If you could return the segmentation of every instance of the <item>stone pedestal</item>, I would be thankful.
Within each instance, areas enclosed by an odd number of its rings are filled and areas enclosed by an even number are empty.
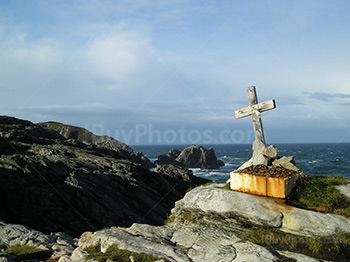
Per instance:
[[[300,176],[299,173],[289,177],[275,177],[255,175],[237,172],[230,172],[230,186],[232,190],[254,194],[264,196],[280,198],[286,198],[291,192],[296,183]]]

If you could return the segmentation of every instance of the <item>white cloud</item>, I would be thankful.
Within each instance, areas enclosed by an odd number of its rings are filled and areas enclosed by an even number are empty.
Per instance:
[[[147,61],[147,55],[148,49],[142,41],[129,34],[123,33],[122,32],[109,37],[105,37],[94,40],[88,51],[87,56],[92,67],[93,74],[99,77],[115,81],[114,85],[117,87],[123,87],[125,88],[137,79],[137,74],[142,71]]]

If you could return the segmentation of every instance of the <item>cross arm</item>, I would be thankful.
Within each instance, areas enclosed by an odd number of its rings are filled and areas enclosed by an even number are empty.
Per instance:
[[[258,112],[262,112],[270,110],[276,108],[276,105],[275,100],[271,100],[257,104],[244,108],[240,109],[235,111],[235,118],[237,119],[245,117],[256,113],[256,111]]]

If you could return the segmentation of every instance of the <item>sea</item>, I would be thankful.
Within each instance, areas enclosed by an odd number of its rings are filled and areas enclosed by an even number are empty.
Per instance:
[[[325,176],[338,175],[350,178],[350,143],[313,143],[305,144],[276,144],[279,156],[293,156],[297,167],[310,176]],[[226,165],[218,169],[210,170],[192,169],[194,175],[212,180],[217,183],[223,183],[227,181],[230,172],[235,170],[252,156],[252,144],[233,144],[231,145],[202,145],[206,148],[212,147],[218,159],[223,161]],[[182,150],[190,145],[133,145],[134,152],[141,152],[153,162],[162,154],[167,154],[171,149],[175,148]]]

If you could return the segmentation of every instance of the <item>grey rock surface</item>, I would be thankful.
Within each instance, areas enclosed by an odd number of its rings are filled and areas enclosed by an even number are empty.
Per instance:
[[[305,255],[293,252],[287,251],[278,251],[279,254],[283,255],[283,256],[291,259],[295,259],[296,261],[305,262],[320,262],[320,260],[315,258],[310,257]],[[322,260],[322,262],[326,262],[328,261]]]
[[[274,159],[278,157],[278,151],[276,146],[275,145],[271,145],[267,147],[266,147],[262,150],[262,154],[267,157],[271,159]]]
[[[27,245],[35,247],[39,249],[47,251],[45,255],[49,258],[56,260],[59,260],[65,258],[70,258],[74,250],[77,246],[78,240],[71,237],[63,233],[59,233],[47,235],[41,232],[22,225],[12,224],[7,224],[0,221],[0,243],[7,247],[18,246],[16,245],[23,246]],[[2,256],[0,253],[0,257]]]
[[[177,247],[170,245],[166,245],[162,243],[157,239],[147,237],[130,233],[124,229],[118,228],[113,228],[115,229],[110,229],[99,231],[93,233],[89,232],[85,232],[81,237],[79,243],[79,248],[82,249],[89,246],[100,245],[101,247],[101,252],[105,252],[110,246],[116,245],[120,249],[125,249],[134,252],[150,254],[156,257],[168,259],[169,261],[176,262],[190,262],[187,256],[180,251]],[[76,261],[72,259],[73,262]]]
[[[328,236],[334,234],[338,232],[343,232],[350,233],[350,219],[343,216],[332,214],[325,214],[317,212],[295,208],[296,209],[291,210],[288,212],[284,212],[283,223],[282,230],[295,234],[299,235],[312,236],[316,235],[321,236]]]
[[[176,202],[174,212],[177,210],[198,210],[204,213],[218,213],[222,216],[228,218],[237,219],[246,223],[250,223],[254,225],[268,226],[273,227],[278,227],[282,226],[282,214],[276,210],[265,208],[271,204],[270,199],[257,198],[256,196],[233,191],[224,190],[220,188],[210,187],[197,187],[186,194],[184,198]]]
[[[295,166],[294,157],[292,156],[287,156],[289,157],[284,156],[282,157],[277,159],[272,162],[273,167],[274,166],[283,167],[287,169],[289,169],[295,171],[300,171],[300,169]]]
[[[237,169],[238,170],[243,169],[250,166],[255,165],[269,165],[270,163],[270,162],[269,158],[264,155],[263,154],[262,152],[264,151],[266,147],[265,146],[260,140],[255,140],[253,143],[252,149],[253,149],[252,157],[246,162]]]
[[[195,224],[175,224],[171,226],[153,227],[149,227],[142,225],[133,225],[131,228],[125,229],[120,228],[100,231],[92,233],[88,232],[84,233],[80,239],[79,246],[74,252],[71,261],[78,261],[87,254],[82,250],[88,246],[93,246],[97,244],[101,244],[101,251],[105,251],[109,247],[113,245],[118,245],[121,249],[125,249],[136,252],[142,252],[173,261],[191,261],[195,262],[210,261],[216,262],[247,261],[273,261],[277,258],[276,254],[265,248],[242,240],[234,236],[233,232],[228,228],[211,229]]]
[[[341,193],[346,196],[350,198],[350,181],[349,179],[349,183],[345,185],[341,185],[337,186],[336,187],[340,193]]]
[[[127,159],[133,162],[141,164],[141,166],[147,169],[153,168],[156,166],[140,152],[136,155],[131,147],[125,144],[120,142],[113,138],[108,136],[98,136],[90,132],[84,128],[68,125],[56,122],[45,122],[43,123],[39,123],[39,125],[58,131],[59,134],[63,136],[67,139],[73,139],[83,143],[92,144],[96,145],[99,148],[111,150],[116,152],[122,158]]]
[[[179,214],[185,212],[197,213],[197,217],[204,217],[207,219],[215,219],[219,223],[220,219],[226,220],[231,222],[233,228],[238,225],[240,227],[247,224],[261,226],[276,227],[280,228],[284,231],[298,235],[311,236],[328,236],[338,232],[350,233],[350,219],[343,216],[332,214],[327,214],[293,207],[283,204],[275,199],[256,196],[239,192],[225,190],[211,186],[202,186],[194,189],[187,193],[184,198],[176,202],[175,206],[171,213]]]

